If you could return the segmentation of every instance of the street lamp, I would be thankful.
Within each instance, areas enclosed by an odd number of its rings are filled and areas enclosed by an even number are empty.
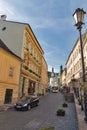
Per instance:
[[[80,39],[80,43],[81,55],[82,69],[82,75],[83,85],[85,81],[86,83],[85,70],[84,59],[83,52],[82,41],[82,37],[81,32],[82,26],[84,23],[84,14],[86,14],[86,13],[83,9],[77,8],[79,9],[76,9],[73,15],[73,16],[75,20],[75,25],[79,31]],[[87,96],[85,92],[84,93],[84,99],[85,113],[85,119],[87,122],[87,97],[85,96]],[[83,109],[83,103],[81,103],[82,111]]]

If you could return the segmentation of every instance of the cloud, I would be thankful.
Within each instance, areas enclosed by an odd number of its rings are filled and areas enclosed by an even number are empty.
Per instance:
[[[52,68],[54,68],[54,72],[57,73],[61,72],[60,71],[60,66],[58,67],[53,67],[55,66],[48,65],[48,71],[52,72]]]
[[[15,8],[11,3],[6,1],[0,0],[0,15],[5,14],[6,14],[9,19],[13,18],[12,17],[13,15],[16,19],[15,11],[16,12]]]
[[[87,13],[87,7],[86,9],[87,1],[87,0],[79,1],[73,0],[75,1],[69,0],[67,0],[64,2],[57,0],[26,0],[26,2],[22,0],[0,0],[0,15],[5,14],[7,15],[7,19],[11,20],[16,21],[22,22],[29,23],[31,27],[35,34],[45,53],[44,55],[49,65],[48,64],[49,69],[52,69],[52,66],[56,68],[54,69],[57,71],[59,67],[60,63],[64,65],[67,55],[68,57],[69,49],[72,48],[72,44],[73,45],[76,38],[74,37],[78,37],[75,34],[76,31],[72,31],[75,30],[73,26],[74,25],[74,21],[72,15],[75,9],[79,7],[84,8],[84,9]],[[85,17],[85,22],[87,26],[87,17]],[[74,33],[73,35],[71,34]]]
[[[26,18],[26,22],[28,20],[26,16],[23,16],[19,10],[20,9],[14,6],[14,0],[12,4],[10,1],[11,0],[7,1],[9,0],[6,1],[0,0],[0,15],[6,14],[5,15],[8,17],[6,18],[14,21],[18,20],[16,21],[21,21],[21,22],[25,20]]]
[[[55,11],[57,10],[55,9],[53,10],[53,9],[56,5],[56,0],[53,1],[53,0],[44,1],[40,0],[40,2],[35,1],[37,0],[31,1],[26,1],[27,4],[25,5],[21,0],[17,1],[12,0],[14,1],[9,0],[9,3],[8,0],[5,2],[2,0],[0,0],[0,10],[1,14],[5,14],[7,15],[7,19],[23,22],[29,23],[33,29],[33,30],[44,29],[51,29],[56,32],[54,33],[61,33],[61,32],[66,30],[66,29],[68,25],[68,29],[71,28],[71,24],[72,22],[70,17],[54,17],[54,15],[55,15],[53,11]],[[40,5],[41,3],[41,7]],[[19,9],[20,7],[20,11]],[[58,12],[54,12],[56,13]]]
[[[37,30],[38,29],[49,29],[57,32],[54,33],[58,32],[56,33],[61,33],[61,32],[66,30],[68,25],[68,30],[70,30],[72,26],[72,21],[71,17],[61,18],[56,18],[56,19],[48,17],[49,18],[44,19],[44,17],[31,17],[31,19],[30,17],[31,21],[35,21],[33,22],[32,23],[33,29]]]
[[[28,2],[27,0],[26,4],[27,2],[26,7],[21,1],[17,2],[13,1],[13,4],[12,1],[8,2],[8,0],[7,1],[7,2],[2,1],[4,0],[0,0],[0,11],[2,15],[3,13],[7,15],[7,19],[14,20],[16,20],[25,22],[29,22],[35,30],[36,29],[45,29],[47,28],[58,29],[62,31],[62,30],[66,29],[66,26],[63,25],[67,24],[69,28],[70,23],[71,23],[69,18],[61,17],[63,18],[56,17],[52,16],[53,5],[54,7],[56,1],[53,2],[52,0],[47,2],[48,1],[43,2],[41,0],[40,3],[41,5],[41,2],[43,3],[40,7],[38,2],[34,4],[34,2],[30,1]],[[26,10],[28,10],[28,14],[27,12]],[[60,27],[64,26],[63,27],[63,28]],[[20,11],[19,9],[20,7]],[[39,16],[38,14],[39,12]]]

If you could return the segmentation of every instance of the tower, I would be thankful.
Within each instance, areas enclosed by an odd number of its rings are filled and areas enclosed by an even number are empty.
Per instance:
[[[55,75],[53,66],[52,68],[51,77],[54,77]]]

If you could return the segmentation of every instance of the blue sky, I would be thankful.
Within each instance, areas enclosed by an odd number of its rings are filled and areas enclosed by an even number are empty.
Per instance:
[[[44,51],[44,56],[47,62],[48,66],[48,69],[50,72],[53,66],[56,73],[60,71],[60,67],[61,63],[65,68],[65,64],[68,57],[79,35],[78,31],[77,30],[75,26],[74,28],[74,20],[72,16],[72,15],[77,8],[82,8],[87,12],[87,0],[0,0],[0,15],[5,14],[7,15],[7,20],[11,20],[13,21],[29,23],[32,29],[40,44]],[[82,33],[86,30],[87,26],[87,14],[85,16],[85,26],[83,26]]]

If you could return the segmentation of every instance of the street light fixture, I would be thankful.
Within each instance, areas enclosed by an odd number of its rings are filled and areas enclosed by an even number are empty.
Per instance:
[[[86,14],[86,13],[83,9],[77,8],[79,9],[76,9],[73,15],[73,16],[75,20],[75,25],[79,31],[80,38],[80,42],[81,54],[82,70],[82,76],[83,84],[86,82],[85,71],[84,59],[83,52],[82,39],[81,31],[82,27],[82,26],[84,23],[84,14]],[[85,91],[84,94],[84,100],[85,114],[85,119],[87,122],[87,95]],[[81,105],[82,108],[81,108],[83,111],[83,104],[82,102]]]

